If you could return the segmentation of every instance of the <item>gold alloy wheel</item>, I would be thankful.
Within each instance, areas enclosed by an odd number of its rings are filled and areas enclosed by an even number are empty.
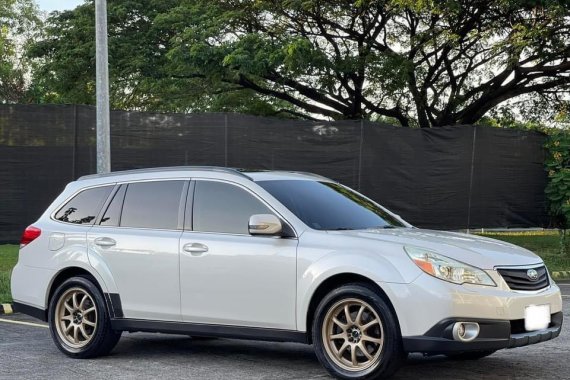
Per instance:
[[[80,349],[88,344],[92,339],[97,326],[97,311],[92,297],[82,288],[75,287],[67,290],[60,298],[56,306],[56,319],[55,324],[58,335],[62,341],[72,349]]]
[[[339,301],[329,308],[324,320],[321,334],[325,348],[330,359],[341,368],[350,371],[361,371],[371,368],[379,363],[384,343],[384,332],[382,323],[378,315],[368,303],[358,299],[351,298]]]

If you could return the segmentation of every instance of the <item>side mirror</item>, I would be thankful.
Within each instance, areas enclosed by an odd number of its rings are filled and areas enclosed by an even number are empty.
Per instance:
[[[282,232],[282,224],[279,218],[274,215],[270,214],[257,214],[251,216],[249,220],[249,233],[252,235],[276,235]]]

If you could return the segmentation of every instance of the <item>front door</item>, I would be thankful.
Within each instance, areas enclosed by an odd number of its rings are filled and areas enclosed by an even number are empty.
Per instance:
[[[248,223],[250,215],[274,213],[268,206],[249,190],[237,184],[211,180],[196,180],[194,189],[190,189],[188,207],[192,207],[191,199],[193,194],[193,210],[187,210],[185,230],[180,241],[180,279],[182,299],[182,318],[186,322],[295,330],[296,326],[295,320],[296,286],[296,239],[267,236],[251,236],[248,231]]]

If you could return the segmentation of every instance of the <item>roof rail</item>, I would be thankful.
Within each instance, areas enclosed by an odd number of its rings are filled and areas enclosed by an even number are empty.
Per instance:
[[[177,171],[204,171],[221,172],[229,174],[234,174],[251,180],[251,178],[243,173],[238,169],[232,168],[213,166],[173,166],[169,167],[157,167],[136,169],[106,173],[85,175],[78,178],[80,180],[111,177],[129,174],[150,173],[160,172]]]
[[[284,172],[291,173],[300,174],[312,177],[317,178],[328,180],[330,181],[331,179],[322,175],[310,172],[303,171],[285,170],[275,170],[278,172]]]

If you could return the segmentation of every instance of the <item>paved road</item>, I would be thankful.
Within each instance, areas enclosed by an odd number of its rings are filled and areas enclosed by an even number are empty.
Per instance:
[[[222,339],[207,341],[193,341],[188,337],[141,333],[125,334],[111,356],[92,360],[74,360],[66,358],[53,345],[47,328],[0,321],[0,379],[68,379],[72,378],[95,379],[143,379],[159,377],[197,379],[306,379],[329,378],[319,364],[310,346],[298,344],[257,342]],[[570,283],[560,285],[564,294],[564,314],[566,322],[561,335],[557,339],[538,345],[499,352],[490,357],[472,362],[454,362],[441,357],[424,357],[413,354],[394,379],[543,379],[570,379]],[[4,320],[38,322],[25,316],[17,315],[1,316]]]

